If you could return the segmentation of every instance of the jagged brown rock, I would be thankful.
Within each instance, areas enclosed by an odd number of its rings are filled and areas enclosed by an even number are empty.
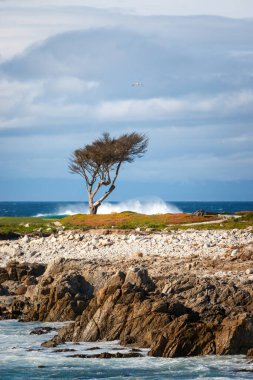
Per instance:
[[[81,317],[77,319],[75,324],[66,329],[68,335],[72,330],[72,339],[75,341],[94,341],[103,339],[110,340],[119,339],[122,344],[133,344],[143,347],[151,347],[150,355],[167,357],[184,356],[206,354],[211,354],[215,353],[214,334],[205,323],[201,322],[198,314],[192,310],[179,303],[171,302],[167,299],[160,298],[153,292],[148,292],[147,289],[155,290],[155,286],[153,282],[149,277],[146,271],[139,268],[130,271],[125,275],[121,272],[111,278],[108,284],[99,291],[83,313]],[[64,340],[64,333],[62,337]]]
[[[179,357],[214,354],[218,353],[225,354],[233,354],[246,353],[249,348],[253,346],[253,331],[251,327],[251,317],[244,315],[231,320],[229,325],[228,319],[223,317],[224,321],[221,326],[215,315],[206,320],[206,315],[210,314],[211,308],[206,314],[206,309],[198,308],[203,311],[203,315],[175,300],[171,299],[170,295],[165,295],[157,290],[153,281],[148,275],[146,270],[136,268],[126,273],[119,272],[110,279],[105,286],[98,290],[96,294],[82,314],[74,323],[63,329],[57,337],[53,339],[54,343],[60,343],[65,340],[82,341],[111,340],[119,339],[121,343],[125,345],[130,344],[150,348],[150,355],[168,357]],[[193,287],[189,285],[185,288],[180,287],[180,280],[177,294],[183,291],[193,292]],[[225,296],[231,292],[229,286],[227,292],[220,295],[221,302],[225,303]],[[241,302],[244,298],[244,293],[240,292],[241,300],[237,294],[237,302]],[[197,305],[204,302],[200,295],[200,302],[197,296]],[[243,338],[244,343],[237,343]],[[224,336],[226,336],[226,344],[224,344]],[[209,286],[209,290],[216,289]],[[246,333],[248,339],[244,339]],[[223,315],[219,313],[219,318]]]
[[[36,291],[35,293],[33,287],[30,293],[30,302],[24,310],[24,316],[25,320],[56,321],[74,320],[79,315],[82,313],[93,293],[93,287],[80,274],[68,267],[68,264],[61,260],[49,266],[46,271],[40,279],[36,287]],[[65,263],[65,267],[63,266],[63,262]]]
[[[231,318],[229,317],[224,319],[216,334],[216,353],[220,355],[232,355],[240,353],[241,354],[247,354],[248,351],[253,348],[253,317],[245,313],[243,313]]]
[[[159,332],[152,342],[151,347],[150,356],[177,357],[193,356],[215,354],[216,352],[215,348],[214,335],[211,329],[207,325],[207,324],[200,321],[196,321],[192,320],[192,315],[187,314],[177,318],[164,328],[164,331]]]
[[[121,344],[149,348],[152,356],[172,357],[217,354],[245,354],[253,348],[253,292],[251,280],[247,270],[252,263],[244,260],[201,260],[193,257],[191,262],[176,258],[168,260],[164,258],[149,259],[144,256],[138,260],[130,256],[128,260],[115,262],[106,261],[56,260],[48,265],[11,262],[4,268],[0,268],[0,318],[18,318],[24,320],[58,321],[69,320],[75,321],[60,329],[53,339],[43,344],[44,347],[53,347],[65,341],[73,341],[120,340]],[[218,276],[214,275],[217,271],[226,270],[228,274]],[[116,273],[116,268],[123,269]]]

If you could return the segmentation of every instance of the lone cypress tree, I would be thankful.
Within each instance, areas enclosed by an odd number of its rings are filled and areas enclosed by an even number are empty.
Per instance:
[[[145,135],[134,132],[129,134],[124,134],[116,138],[112,138],[109,133],[103,133],[102,137],[98,138],[94,142],[74,151],[70,160],[69,168],[71,173],[77,173],[82,176],[85,180],[87,190],[89,199],[89,206],[90,214],[96,214],[98,208],[101,204],[112,192],[115,188],[115,183],[122,165],[124,162],[132,163],[135,159],[143,156],[147,149],[148,143],[148,139]],[[102,187],[105,187],[105,193],[96,200],[95,199]]]

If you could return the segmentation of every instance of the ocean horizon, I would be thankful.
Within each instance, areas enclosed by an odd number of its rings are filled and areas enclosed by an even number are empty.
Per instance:
[[[253,201],[164,201],[159,199],[150,200],[146,201],[134,199],[132,200],[117,202],[118,201],[104,202],[98,210],[98,214],[109,214],[115,212],[131,211],[146,214],[184,213],[192,213],[200,209],[212,213],[233,213],[241,211],[253,211]],[[88,206],[88,202],[72,201],[14,201],[10,202],[0,201],[0,216],[25,217],[60,217],[77,214],[85,214],[89,213]]]

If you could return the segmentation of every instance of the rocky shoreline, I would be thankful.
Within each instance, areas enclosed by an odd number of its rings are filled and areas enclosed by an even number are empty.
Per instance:
[[[108,340],[119,340],[122,345],[134,348],[148,348],[150,356],[173,357],[180,357],[215,354],[219,355],[236,354],[247,354],[252,357],[253,345],[253,239],[252,229],[227,231],[217,230],[198,231],[194,230],[180,231],[166,231],[158,233],[137,231],[131,232],[116,231],[60,232],[47,238],[33,237],[26,237],[13,241],[2,241],[0,248],[0,318],[5,319],[15,318],[24,321],[70,321],[54,338],[42,345],[46,347],[53,347],[68,341],[74,342]]]
[[[49,263],[58,258],[73,259],[96,260],[108,260],[112,262],[119,259],[124,260],[128,260],[133,253],[140,252],[145,257],[157,256],[162,257],[191,258],[195,256],[202,258],[206,257],[219,258],[234,250],[235,257],[240,247],[252,242],[252,227],[242,230],[237,229],[229,230],[197,230],[193,229],[181,230],[165,230],[158,232],[152,232],[152,228],[147,231],[140,231],[139,229],[127,231],[121,230],[91,230],[87,232],[79,231],[64,231],[59,226],[59,231],[47,237],[33,236],[24,235],[24,237],[14,240],[4,240],[0,241],[0,265],[3,266],[12,260],[34,262]]]

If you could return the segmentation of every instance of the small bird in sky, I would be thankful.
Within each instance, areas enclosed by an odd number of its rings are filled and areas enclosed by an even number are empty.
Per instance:
[[[143,87],[144,85],[142,82],[138,81],[132,83],[132,87]]]

